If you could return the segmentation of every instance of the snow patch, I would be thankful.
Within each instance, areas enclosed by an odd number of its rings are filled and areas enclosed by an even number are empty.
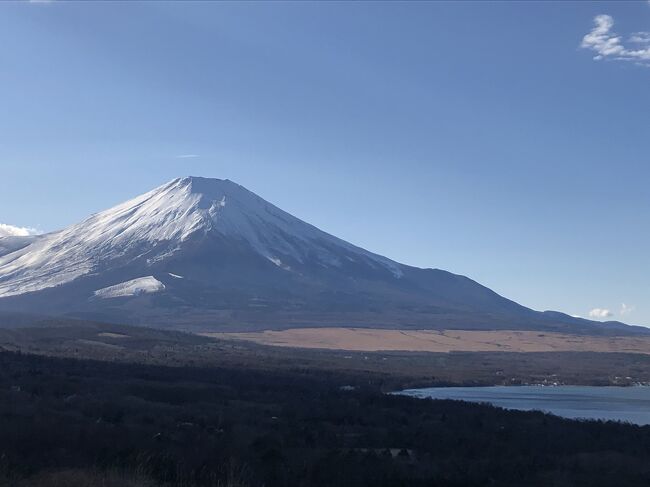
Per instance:
[[[285,270],[291,270],[291,267],[287,265],[283,264],[283,263],[279,258],[275,257],[267,257],[267,259],[277,266]]]
[[[127,281],[111,286],[94,291],[95,296],[102,299],[119,297],[136,296],[144,294],[150,294],[159,292],[165,289],[165,285],[152,276],[147,276]]]

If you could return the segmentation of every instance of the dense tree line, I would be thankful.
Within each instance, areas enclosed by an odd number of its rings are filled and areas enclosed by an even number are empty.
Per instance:
[[[0,485],[74,486],[78,485],[275,486],[573,486],[650,485],[650,428],[610,422],[575,422],[535,412],[506,411],[488,406],[451,401],[433,401],[383,394],[373,376],[312,370],[256,371],[240,368],[169,367],[51,358],[6,352],[0,354]]]

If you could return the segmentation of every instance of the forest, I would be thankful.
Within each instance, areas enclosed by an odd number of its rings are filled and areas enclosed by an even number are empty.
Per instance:
[[[161,486],[169,487],[404,486],[598,486],[650,484],[650,428],[612,422],[570,421],[539,412],[508,411],[486,405],[417,399],[384,393],[379,376],[354,371],[294,368],[267,370],[222,366],[172,367],[39,356],[16,352],[0,352],[0,486],[75,487]]]

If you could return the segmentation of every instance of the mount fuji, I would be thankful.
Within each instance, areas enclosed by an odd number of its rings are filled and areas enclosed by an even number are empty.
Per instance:
[[[290,215],[232,181],[191,177],[176,179],[153,190],[60,231],[43,235],[0,238],[0,311],[27,311],[122,323],[201,330],[233,330],[306,326],[352,326],[441,329],[528,329],[585,333],[636,333],[638,329],[616,322],[598,323],[555,312],[536,312],[505,298],[466,277],[435,269],[422,269],[404,265],[352,245]]]

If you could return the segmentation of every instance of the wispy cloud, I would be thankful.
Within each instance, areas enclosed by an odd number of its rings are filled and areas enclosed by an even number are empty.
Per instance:
[[[591,318],[595,318],[600,319],[611,317],[613,316],[613,314],[609,309],[599,308],[595,308],[589,311],[589,315]]]
[[[636,32],[638,33],[633,33],[629,38],[630,42],[639,44],[650,45],[650,32]]]
[[[177,155],[176,158],[181,159],[185,159],[196,158],[201,157],[197,154],[180,154],[182,155]]]
[[[28,227],[19,227],[11,225],[5,224],[0,223],[0,237],[15,236],[23,236],[34,235],[38,233],[36,229]]]
[[[621,316],[625,316],[631,313],[635,310],[635,306],[630,306],[625,303],[622,303],[621,308],[619,313]]]
[[[650,32],[639,32],[631,34],[626,41],[635,45],[631,47],[623,42],[623,37],[613,32],[614,20],[611,16],[602,14],[595,17],[594,20],[595,26],[582,40],[581,47],[595,52],[594,60],[603,60],[607,59],[621,61],[633,62],[637,64],[650,67]]]

